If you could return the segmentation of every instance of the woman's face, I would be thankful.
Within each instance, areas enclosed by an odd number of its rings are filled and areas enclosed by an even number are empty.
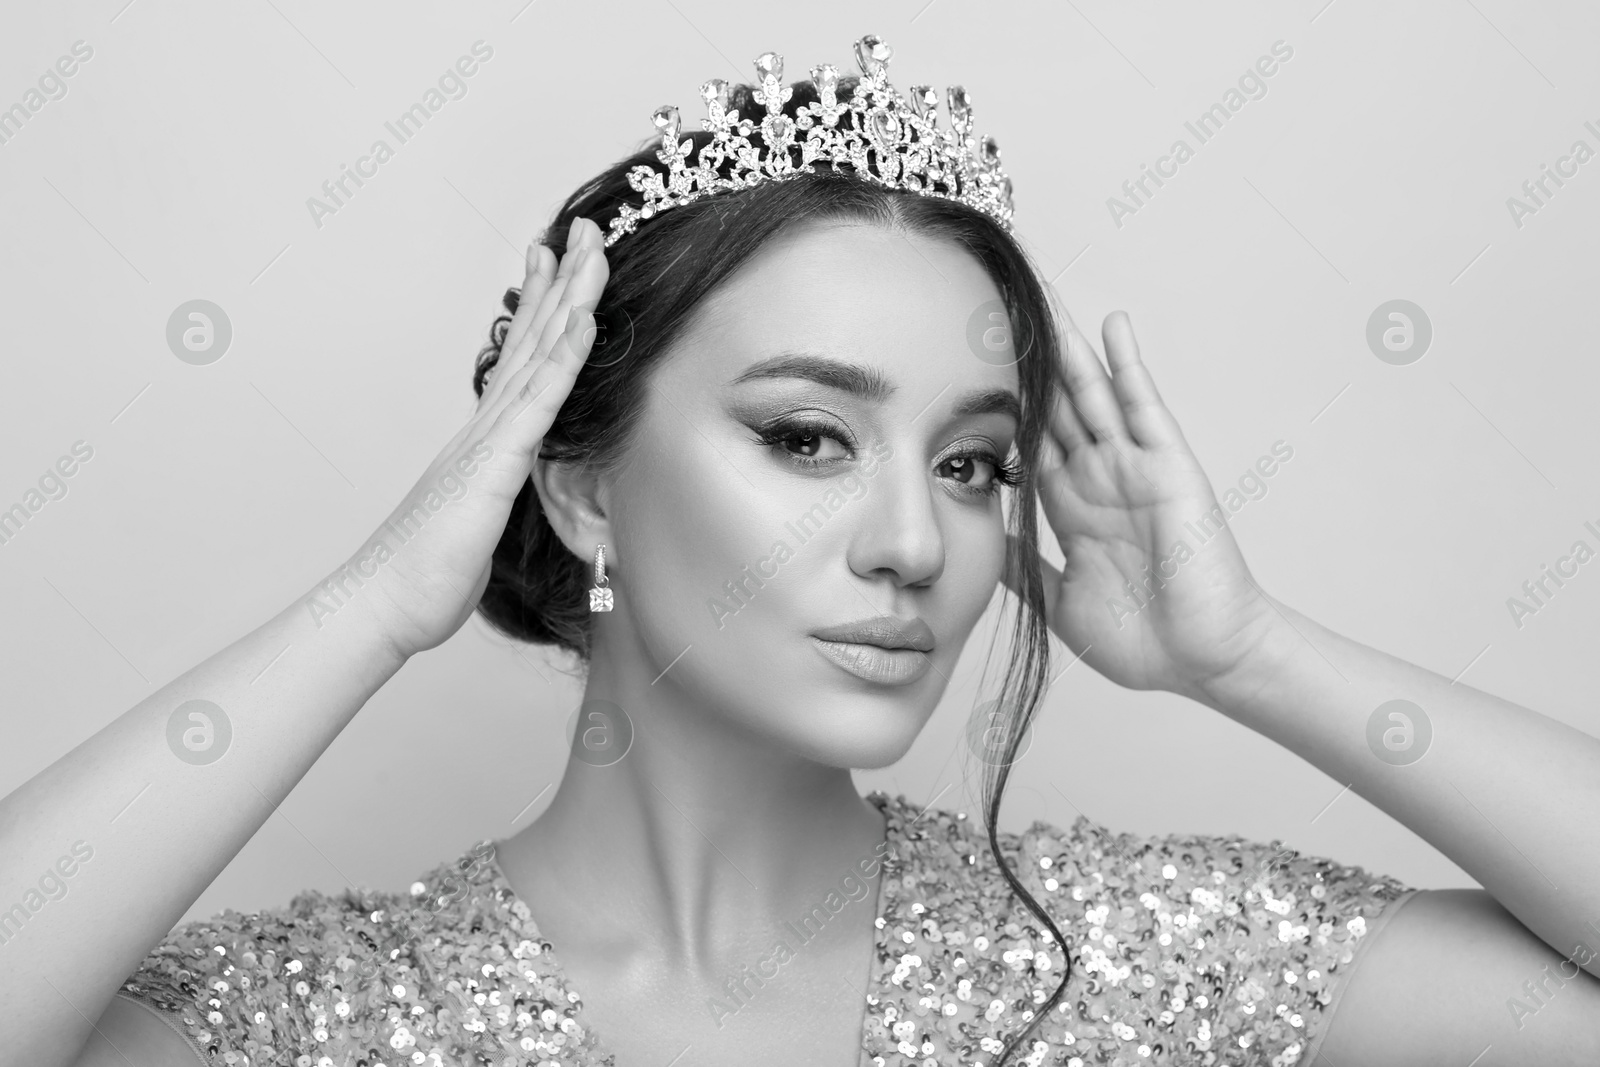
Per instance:
[[[893,763],[908,749],[953,675],[961,647],[996,590],[1006,551],[998,471],[1018,433],[1019,375],[995,349],[1000,293],[976,259],[955,244],[857,223],[826,223],[795,230],[746,263],[712,299],[654,372],[634,454],[606,493],[618,576],[616,615],[599,617],[596,652],[614,667],[616,656],[642,655],[662,700],[827,766],[871,768]],[[927,651],[888,651],[863,642],[884,638],[836,631],[881,615],[894,618],[914,642],[919,629]]]

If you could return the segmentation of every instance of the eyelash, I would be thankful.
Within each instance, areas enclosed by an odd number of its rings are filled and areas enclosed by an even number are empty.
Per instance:
[[[844,433],[830,424],[819,420],[799,418],[779,422],[758,431],[758,443],[775,448],[793,440],[821,437],[834,439],[853,452],[855,446]],[[1020,461],[1000,460],[991,449],[979,449],[959,453],[945,458],[942,463],[957,459],[974,459],[986,461],[994,468],[994,475],[988,488],[974,488],[958,483],[964,491],[987,497],[997,495],[1003,486],[1015,486],[1021,483],[1024,473]],[[821,467],[832,461],[800,456],[784,451],[783,456],[803,469]]]

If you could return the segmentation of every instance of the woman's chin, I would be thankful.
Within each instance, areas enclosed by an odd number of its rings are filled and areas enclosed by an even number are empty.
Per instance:
[[[827,766],[865,770],[878,769],[892,765],[906,754],[914,742],[926,717],[919,715],[915,722],[894,721],[879,711],[863,713],[861,717],[846,725],[835,723],[826,731],[808,732],[808,736],[789,739],[807,758]]]

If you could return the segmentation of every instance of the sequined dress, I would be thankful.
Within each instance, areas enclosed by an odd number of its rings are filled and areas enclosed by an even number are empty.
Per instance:
[[[1308,1066],[1362,951],[1414,891],[1392,878],[1236,836],[1117,835],[1080,815],[1068,829],[1037,821],[1023,834],[1000,834],[1002,851],[1066,936],[1073,971],[1065,994],[1008,1063],[1081,1067],[1163,1064]],[[155,1010],[185,1037],[200,1063],[252,1067],[455,1067],[459,1065],[609,1067],[615,1062],[583,1015],[582,1000],[494,859],[493,843],[483,841],[454,863],[441,864],[404,892],[301,893],[287,906],[246,915],[233,911],[179,926],[147,957],[119,992]],[[998,874],[980,820],[873,792],[868,798],[886,815],[887,836],[877,903],[874,980],[866,998],[860,1067],[990,1065],[1054,992],[1066,961],[1060,945]],[[816,922],[850,905],[831,893]]]

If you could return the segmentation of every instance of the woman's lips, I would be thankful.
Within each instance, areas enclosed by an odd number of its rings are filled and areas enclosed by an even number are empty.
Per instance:
[[[842,669],[869,682],[890,685],[902,685],[909,684],[923,677],[932,666],[930,657],[925,653],[912,649],[891,649],[869,644],[826,640],[813,637],[816,646],[823,655]]]

